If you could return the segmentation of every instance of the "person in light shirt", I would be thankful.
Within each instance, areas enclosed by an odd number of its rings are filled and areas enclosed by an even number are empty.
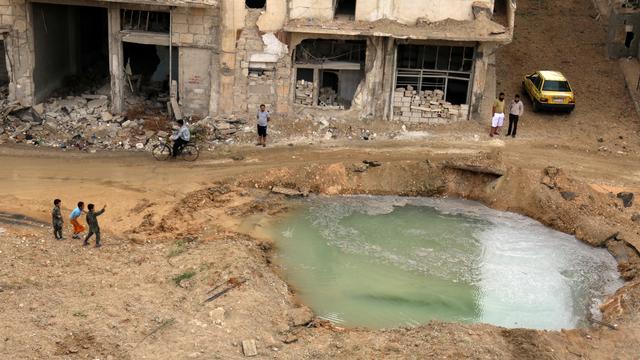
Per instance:
[[[519,95],[515,95],[514,100],[510,103],[509,108],[509,123],[508,130],[506,136],[512,136],[514,139],[516,136],[519,117],[523,114],[524,107]]]
[[[492,120],[492,125],[491,130],[489,135],[492,137],[495,135],[499,135],[500,130],[503,125],[505,116],[504,115],[505,103],[504,98],[505,100],[505,95],[502,91],[499,95],[498,99],[495,100],[492,110],[493,115]]]
[[[175,159],[182,149],[190,140],[190,132],[188,127],[183,120],[177,120],[177,122],[180,126],[179,130],[170,137],[174,142],[173,145],[173,153],[172,155]]]
[[[261,146],[266,147],[267,131],[267,127],[268,123],[271,119],[270,114],[266,109],[266,107],[263,103],[261,106],[260,104],[260,109],[257,114],[257,124],[258,142],[255,146]]]

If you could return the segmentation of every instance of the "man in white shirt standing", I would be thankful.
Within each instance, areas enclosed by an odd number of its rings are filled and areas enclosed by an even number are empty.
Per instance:
[[[268,122],[270,121],[270,113],[266,110],[266,106],[263,104],[260,105],[260,109],[257,114],[257,123],[258,143],[255,145],[266,147],[267,129]]]
[[[523,103],[520,99],[520,95],[515,95],[514,100],[510,103],[509,108],[509,122],[508,131],[506,136],[512,136],[512,139],[516,137],[518,121],[520,116],[522,115],[524,110]]]
[[[173,146],[173,153],[172,155],[175,159],[182,149],[190,140],[190,133],[189,129],[183,120],[177,120],[177,122],[180,126],[179,130],[169,138],[174,141]]]

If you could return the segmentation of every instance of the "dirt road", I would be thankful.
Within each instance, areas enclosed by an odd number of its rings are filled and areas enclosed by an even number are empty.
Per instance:
[[[286,146],[263,149],[248,147],[213,154],[193,164],[182,162],[158,163],[148,155],[67,153],[19,148],[0,149],[0,209],[6,214],[1,216],[0,269],[1,331],[0,356],[12,358],[97,358],[116,359],[165,358],[242,358],[241,341],[253,338],[261,358],[416,358],[431,357],[512,359],[571,358],[575,352],[593,358],[614,352],[624,359],[640,349],[628,345],[640,332],[625,310],[623,331],[618,334],[604,328],[549,333],[526,330],[506,330],[491,326],[432,323],[416,329],[383,331],[343,330],[318,322],[313,328],[299,327],[312,318],[304,313],[295,315],[297,301],[292,291],[268,263],[271,242],[251,236],[262,220],[286,210],[286,204],[249,184],[265,187],[260,181],[279,181],[292,184],[344,184],[344,166],[370,158],[384,163],[378,172],[351,182],[357,187],[352,191],[402,193],[412,189],[429,189],[431,162],[488,156],[500,160],[504,168],[535,173],[552,164],[584,183],[601,185],[601,189],[640,190],[636,157],[609,155],[533,142],[474,141],[474,137],[443,134],[418,142],[381,142],[331,143],[320,146]],[[76,200],[110,205],[102,219],[105,246],[100,250],[82,248],[77,241],[53,241],[47,225],[52,198],[63,198],[66,214]],[[212,303],[204,303],[210,289],[232,277],[249,281]],[[31,216],[33,220],[7,221],[6,212]],[[254,224],[239,232],[245,219],[257,219]],[[529,197],[516,192],[504,198]]]

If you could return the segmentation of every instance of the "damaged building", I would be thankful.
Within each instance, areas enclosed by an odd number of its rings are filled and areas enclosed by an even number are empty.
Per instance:
[[[185,115],[201,117],[253,112],[264,102],[273,113],[291,116],[321,111],[347,117],[385,119],[397,121],[435,123],[465,119],[479,114],[483,103],[488,70],[496,48],[511,41],[515,14],[515,0],[456,0],[445,2],[430,0],[418,3],[406,0],[380,2],[371,0],[114,0],[0,0],[0,20],[6,72],[0,79],[8,84],[9,98],[30,107],[56,97],[87,95],[89,99],[99,96],[108,97],[111,113],[122,114],[139,100],[178,109]]]
[[[9,81],[9,97],[25,105],[39,104],[52,97],[63,98],[70,96],[104,96],[109,97],[111,112],[121,113],[138,101],[153,100],[162,106],[170,99],[172,86],[185,114],[208,114],[217,112],[219,27],[219,8],[215,1],[135,1],[129,2],[80,0],[4,1],[0,2],[1,29]]]
[[[262,102],[278,113],[302,114],[320,111],[337,116],[384,119],[408,122],[436,123],[479,115],[483,104],[488,66],[493,63],[494,49],[512,40],[516,4],[515,0],[481,1],[458,0],[444,4],[438,1],[413,2],[400,0],[382,2],[359,0],[268,0],[264,1],[227,1],[222,8],[223,18],[221,65],[221,109],[253,110]]]
[[[640,0],[613,0],[609,2],[609,17],[607,43],[607,50],[609,58],[639,57],[640,53]]]

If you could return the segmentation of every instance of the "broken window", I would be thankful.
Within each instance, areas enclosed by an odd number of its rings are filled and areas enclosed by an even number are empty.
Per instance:
[[[295,59],[296,63],[314,63],[337,62],[341,61],[355,63],[364,63],[366,52],[366,42],[363,40],[338,40],[316,39],[308,39],[301,42],[296,48]]]
[[[462,46],[447,46],[402,44],[398,46],[397,55],[396,88],[406,88],[410,87],[419,91],[433,91],[438,90],[444,92],[444,100],[454,104],[466,104],[469,96],[469,85],[473,68],[474,48]]]
[[[355,18],[356,4],[356,0],[338,0],[334,3],[336,4],[335,11],[335,17],[343,17],[351,19]]]
[[[109,94],[108,31],[107,9],[97,7],[60,5],[33,3],[32,7],[33,17],[32,21],[34,41],[35,59],[34,79],[35,87],[35,101],[39,102],[50,96],[80,95],[85,92]]]
[[[246,0],[245,3],[247,8],[254,9],[260,9],[265,8],[266,4],[266,0]]]
[[[140,44],[123,42],[123,56],[125,67],[126,84],[125,85],[126,91],[143,99],[157,99],[161,102],[167,101],[170,87],[169,80],[170,65],[169,56],[169,47],[167,46]],[[178,52],[175,48],[172,52],[172,62],[171,60],[172,80],[178,80]]]
[[[296,47],[294,58],[296,66],[296,82],[295,103],[303,105],[337,109],[346,109],[350,107],[358,87],[364,78],[364,65],[366,54],[366,42],[359,40],[339,40],[309,39],[304,41]]]
[[[169,33],[170,29],[170,14],[167,12],[121,9],[121,29],[124,30],[143,31],[163,33]]]

